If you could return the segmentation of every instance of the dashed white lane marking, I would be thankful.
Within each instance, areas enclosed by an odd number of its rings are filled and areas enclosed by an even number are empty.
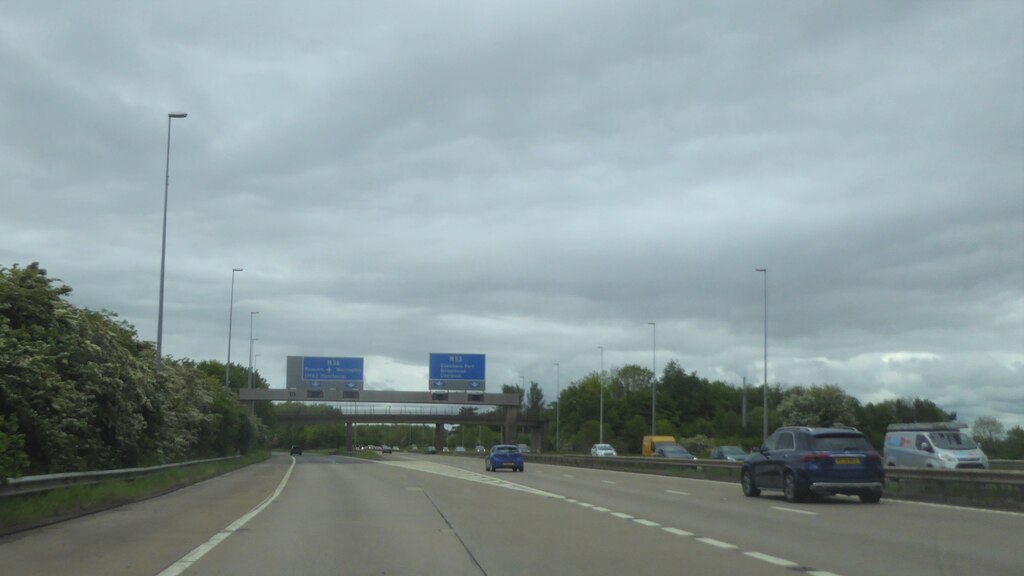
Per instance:
[[[735,549],[739,548],[735,545],[718,540],[710,538],[705,537],[697,538],[697,540],[703,543],[717,547],[723,549]]]
[[[189,568],[223,541],[240,529],[249,521],[260,513],[280,495],[288,481],[296,463],[296,459],[292,456],[292,462],[288,470],[272,495],[267,498],[260,504],[216,534],[206,542],[200,545],[161,572],[156,576],[176,576],[181,574]]]
[[[573,475],[567,474],[563,474],[562,476],[566,478],[573,478]]]
[[[496,477],[496,473],[486,474],[474,472],[451,466],[422,461],[389,461],[387,462],[378,462],[379,464],[420,471],[438,475],[470,481],[547,497],[565,500],[564,496],[559,495],[509,481]]]
[[[777,506],[772,506],[772,508],[778,510],[786,512],[801,514],[808,515],[817,515],[817,513],[798,509],[795,509]]]
[[[491,476],[468,471],[458,468],[436,464],[431,462],[408,461],[404,462],[379,462],[384,464],[462,479],[535,494],[555,498],[603,513],[609,513],[618,518],[629,520],[641,525],[651,527],[659,527],[665,532],[682,537],[690,537],[696,534],[677,528],[663,526],[659,523],[643,519],[621,512],[612,512],[610,509],[499,479]],[[799,568],[799,563],[757,552],[741,552],[746,556],[778,566],[792,569]],[[725,550],[739,550],[739,546],[708,537],[697,537],[697,541]],[[803,570],[808,576],[840,576],[829,571]],[[796,509],[772,506],[781,511],[813,515],[817,513]],[[172,576],[180,574],[191,562],[180,570],[175,572],[165,571],[157,576]],[[668,493],[690,496],[689,493],[671,490],[664,490]],[[283,481],[275,496],[283,487]],[[602,481],[610,485],[616,482]],[[291,474],[290,468],[285,480]],[[178,562],[187,560],[187,556]],[[220,539],[210,547],[219,543]],[[572,475],[562,475],[568,478]],[[240,523],[235,529],[240,528]]]
[[[607,480],[602,480],[602,484],[603,483],[614,485],[616,484],[616,482]]]
[[[764,561],[777,566],[789,568],[794,568],[800,566],[794,562],[758,552],[744,552],[744,555]]]

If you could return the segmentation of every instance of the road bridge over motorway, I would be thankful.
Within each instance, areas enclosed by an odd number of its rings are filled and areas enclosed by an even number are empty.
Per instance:
[[[286,389],[254,389],[239,389],[239,400],[243,402],[268,401],[287,401],[354,404],[382,404],[402,406],[427,405],[435,407],[494,407],[493,411],[474,413],[467,411],[441,413],[394,410],[370,411],[325,409],[322,413],[303,415],[281,415],[278,421],[313,424],[324,423],[346,423],[347,450],[351,450],[354,436],[352,428],[356,423],[391,424],[435,424],[435,446],[439,448],[444,444],[445,424],[501,426],[503,443],[514,443],[517,429],[525,428],[531,433],[531,445],[540,449],[546,424],[543,420],[529,420],[519,417],[520,400],[517,394],[451,392],[442,394],[434,392],[361,391],[357,393],[328,389],[314,397],[303,396],[301,391]]]

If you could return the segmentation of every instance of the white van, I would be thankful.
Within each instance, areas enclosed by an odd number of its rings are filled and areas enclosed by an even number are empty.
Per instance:
[[[886,466],[957,469],[973,468],[978,469],[989,469],[989,463],[987,457],[968,434],[962,431],[967,425],[955,422],[936,423],[892,424],[888,426],[884,442],[884,462]]]

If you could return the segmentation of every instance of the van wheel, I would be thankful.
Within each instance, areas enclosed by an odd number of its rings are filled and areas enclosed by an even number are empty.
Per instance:
[[[802,498],[795,476],[791,471],[786,471],[783,480],[783,490],[784,496],[787,501],[792,503],[799,502]]]
[[[756,497],[760,495],[761,491],[755,486],[750,470],[744,469],[741,474],[741,483],[743,494],[748,497]]]

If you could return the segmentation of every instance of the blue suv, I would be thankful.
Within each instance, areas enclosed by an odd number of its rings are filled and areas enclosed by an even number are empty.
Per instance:
[[[741,474],[742,489],[745,496],[756,497],[765,489],[781,490],[788,502],[797,502],[809,495],[857,495],[863,503],[876,503],[880,500],[884,483],[884,469],[881,458],[861,432],[851,428],[781,427],[769,436],[763,446],[753,452],[744,462]]]

